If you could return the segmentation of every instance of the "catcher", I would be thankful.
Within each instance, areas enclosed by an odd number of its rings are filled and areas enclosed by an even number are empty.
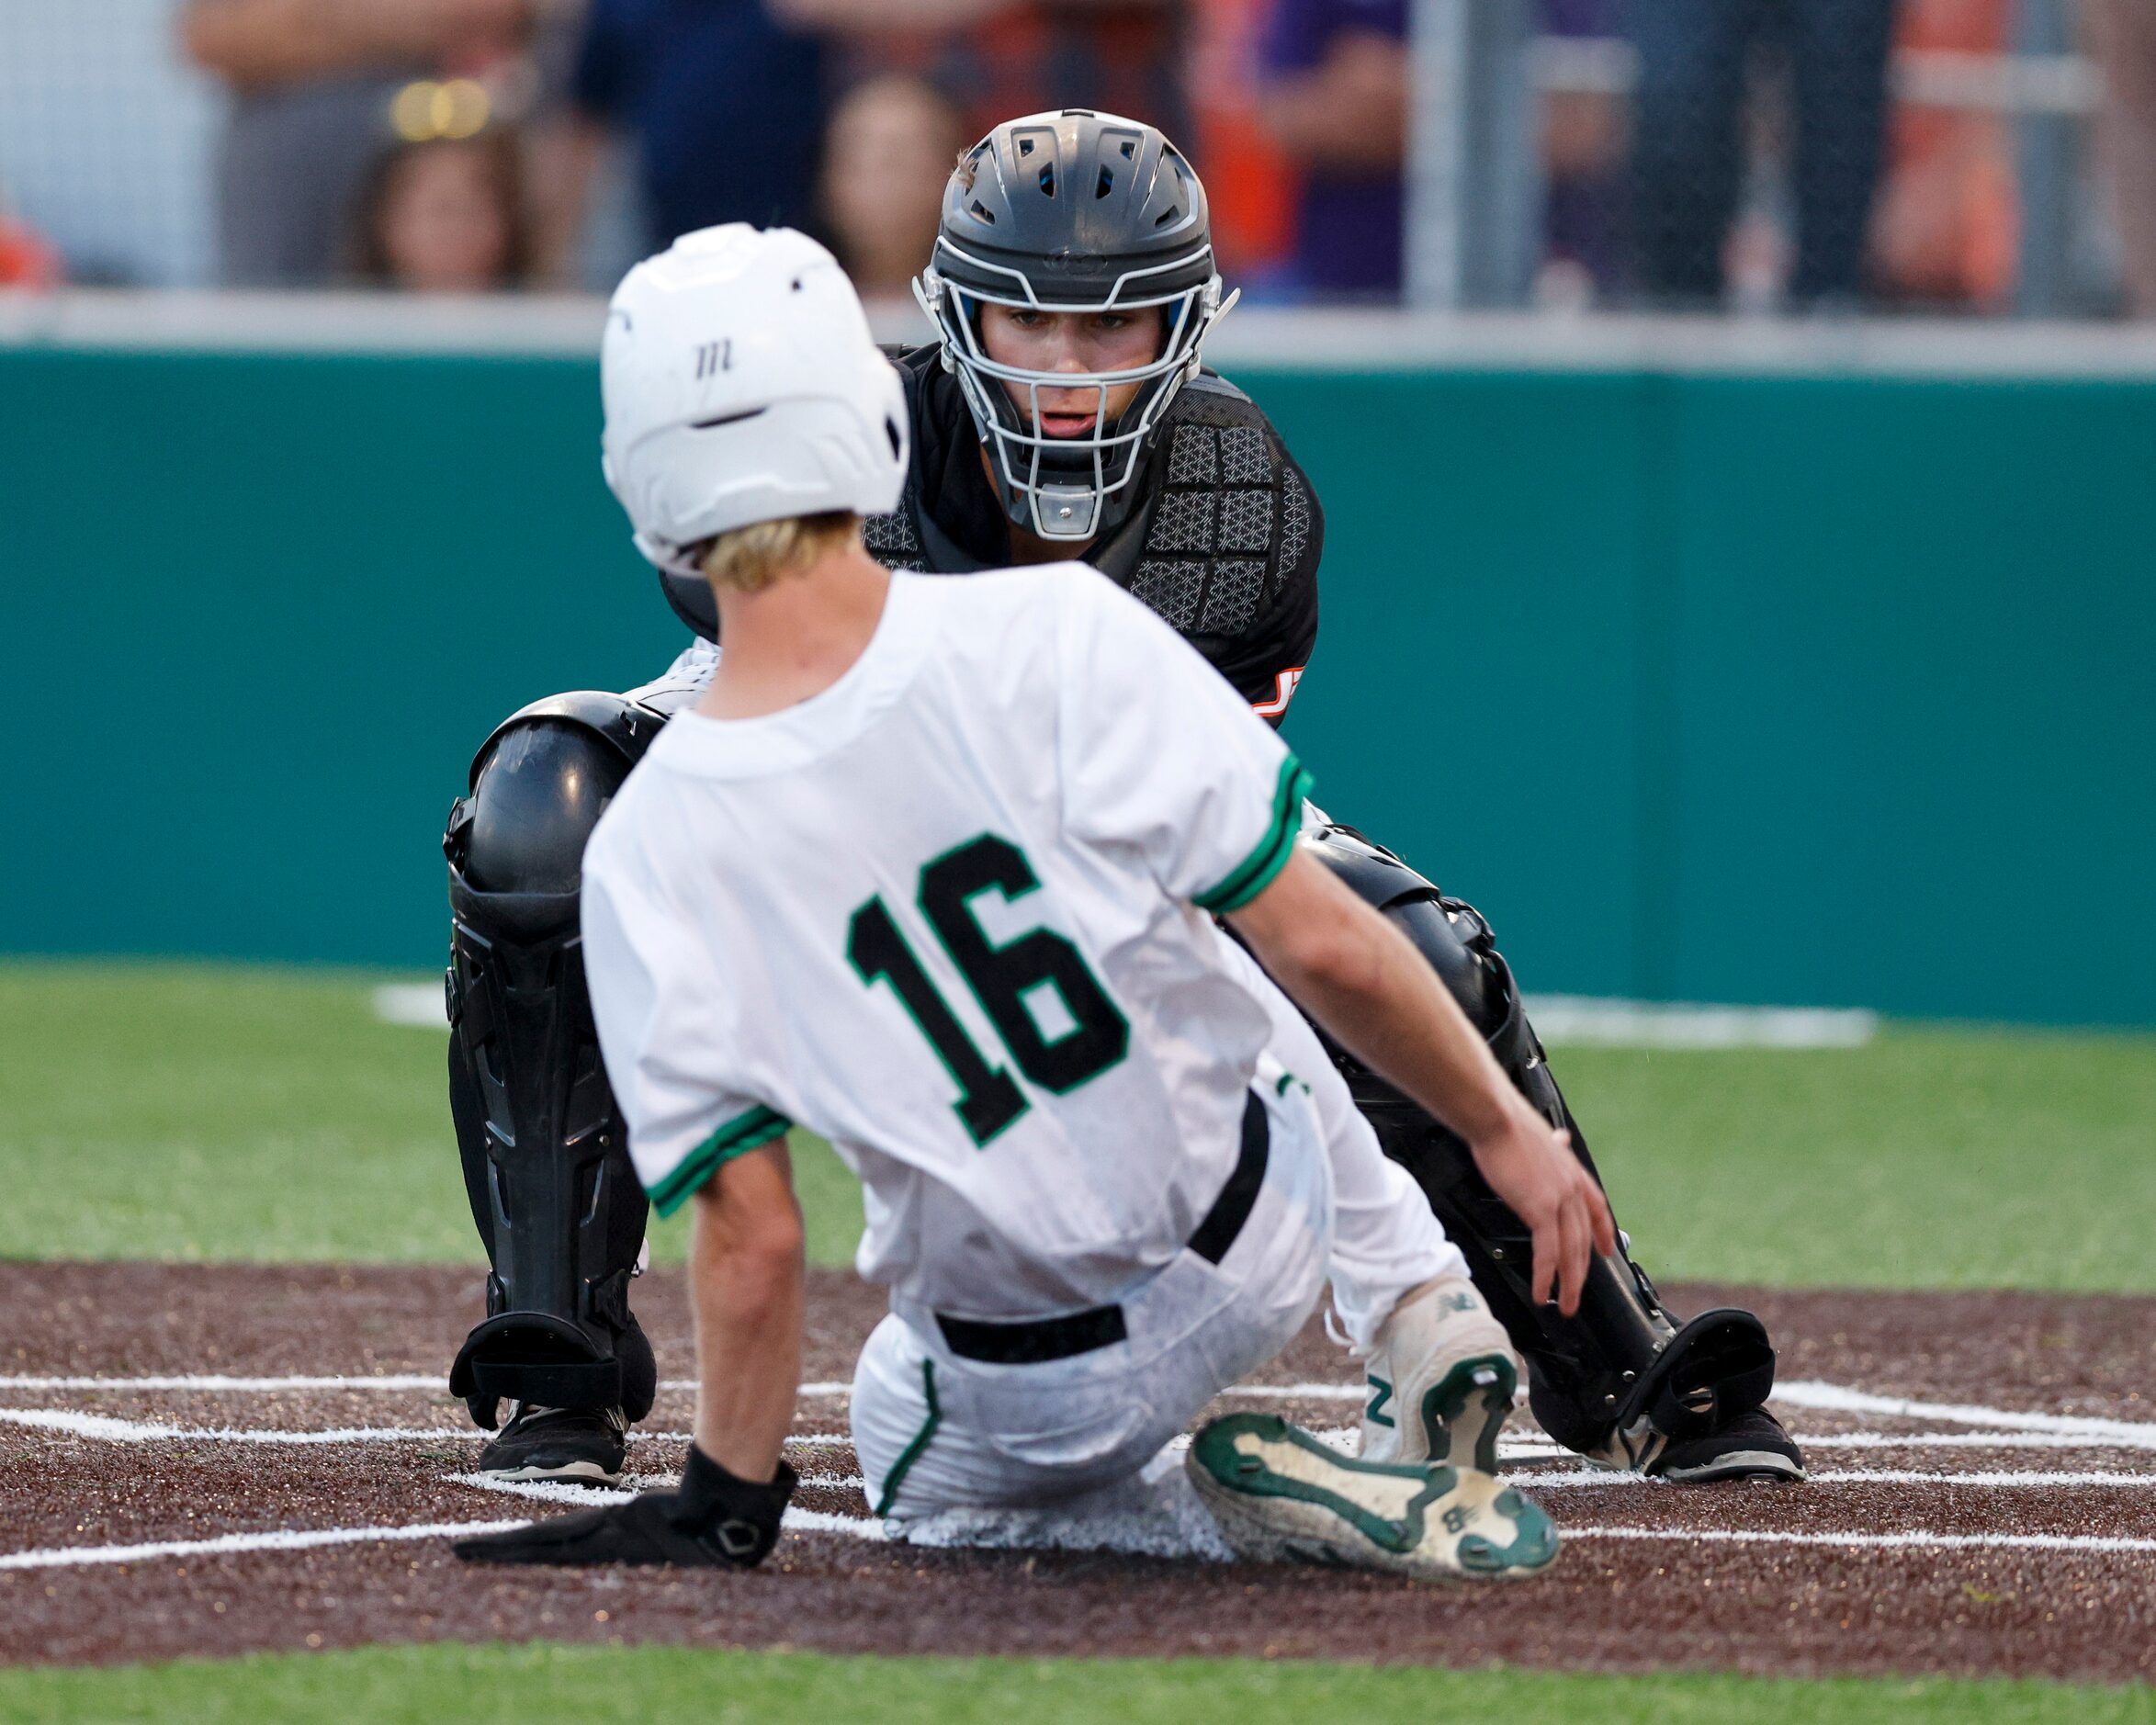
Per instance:
[[[1224,917],[1313,1012],[1462,1133],[1479,1167],[1533,1223],[1540,1290],[1574,1304],[1593,1252],[1616,1246],[1599,1188],[1506,1077],[1418,953],[1294,840],[1307,775],[1277,738],[1159,619],[1079,563],[988,573],[960,583],[889,571],[863,548],[860,513],[891,506],[905,475],[904,394],[834,260],[802,234],[736,225],[694,232],[630,273],[613,300],[603,359],[610,474],[647,541],[706,570],[728,648],[711,680],[615,798],[588,845],[581,904],[591,998],[638,1175],[663,1211],[692,1201],[699,1412],[680,1489],[459,1544],[470,1561],[753,1567],[772,1550],[796,1478],[781,1454],[795,1415],[803,1346],[803,1235],[783,1134],[796,1120],[828,1137],[869,1191],[862,1269],[890,1291],[890,1311],[862,1350],[850,1412],[868,1495],[897,1532],[949,1509],[1070,1507],[1149,1486],[1148,1465],[1207,1404],[1295,1336],[1327,1281],[1348,1336],[1403,1392],[1389,1460],[1349,1459],[1275,1416],[1231,1415],[1197,1434],[1184,1471],[1236,1551],[1462,1580],[1532,1575],[1558,1553],[1547,1516],[1494,1477],[1496,1434],[1513,1402],[1515,1361],[1442,1228],[1377,1142],[1295,1009],[1212,920]],[[730,351],[716,370],[694,360],[715,332]]]
[[[1258,712],[1278,722],[1315,643],[1323,517],[1309,482],[1256,403],[1200,364],[1205,334],[1230,305],[1213,265],[1202,185],[1157,130],[1111,116],[1068,111],[1008,122],[968,152],[947,186],[935,254],[916,287],[940,339],[897,357],[912,434],[898,504],[865,522],[866,548],[893,569],[958,574],[1007,564],[1079,558],[1138,599],[1194,646]],[[456,1358],[450,1385],[494,1438],[480,1465],[501,1478],[618,1479],[626,1427],[650,1409],[656,1368],[627,1302],[648,1214],[595,1038],[582,969],[577,897],[583,848],[603,809],[670,717],[704,689],[717,660],[716,601],[695,565],[639,532],[670,603],[700,638],[661,679],[625,695],[580,691],[515,713],[481,747],[445,837],[452,908],[450,1098],[472,1210],[491,1260],[486,1314]],[[1729,1309],[1677,1320],[1625,1249],[1597,1256],[1575,1313],[1553,1311],[1531,1289],[1530,1230],[1480,1175],[1460,1137],[1343,1046],[1329,1052],[1387,1154],[1411,1173],[1530,1370],[1530,1405],[1552,1438],[1595,1460],[1679,1482],[1802,1477],[1799,1450],[1763,1404],[1772,1385],[1774,1353],[1756,1317]],[[1359,833],[1306,813],[1301,845],[1401,930],[1432,965],[1517,1088],[1595,1168],[1484,919]],[[1398,1388],[1371,1373],[1371,1409],[1388,1419]],[[694,364],[723,371],[730,351],[715,336]]]

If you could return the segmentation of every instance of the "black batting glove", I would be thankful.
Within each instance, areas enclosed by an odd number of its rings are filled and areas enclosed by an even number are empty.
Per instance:
[[[757,1483],[738,1479],[692,1445],[679,1491],[642,1493],[629,1502],[547,1519],[522,1528],[456,1541],[453,1549],[458,1558],[470,1562],[571,1566],[616,1564],[753,1568],[768,1555],[776,1541],[784,1511],[798,1481],[797,1473],[782,1460],[771,1483]]]

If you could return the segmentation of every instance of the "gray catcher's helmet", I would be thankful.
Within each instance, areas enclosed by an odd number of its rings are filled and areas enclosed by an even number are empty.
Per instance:
[[[955,373],[991,461],[1010,519],[1048,539],[1089,540],[1119,525],[1136,502],[1134,482],[1171,400],[1200,365],[1200,345],[1212,324],[1232,306],[1214,266],[1205,192],[1190,163],[1157,128],[1114,116],[1068,108],[1007,121],[966,152],[946,187],[932,259],[915,283],[915,294],[937,327],[946,368]],[[1160,354],[1135,369],[1096,373],[1042,372],[999,364],[988,355],[980,338],[978,307],[982,301],[1044,311],[1087,313],[1161,306],[1165,331]],[[1039,430],[1038,390],[1097,388],[1100,405],[1090,432],[1073,438],[1048,437]],[[1141,386],[1128,408],[1111,424],[1105,412],[1110,390],[1134,381]],[[1005,384],[1017,385],[1028,406],[1022,413]]]

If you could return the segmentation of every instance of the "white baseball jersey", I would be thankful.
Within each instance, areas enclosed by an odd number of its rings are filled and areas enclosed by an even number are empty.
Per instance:
[[[882,620],[862,658],[829,690],[778,714],[731,722],[684,712],[671,722],[600,822],[584,859],[584,953],[604,1063],[627,1121],[635,1166],[661,1214],[674,1210],[724,1162],[799,1124],[830,1139],[866,1188],[861,1273],[928,1309],[991,1319],[1038,1316],[1113,1301],[1179,1252],[1227,1179],[1269,1015],[1228,964],[1209,913],[1238,908],[1268,885],[1291,855],[1308,774],[1227,684],[1159,619],[1090,568],[1070,564],[947,579],[894,574]]]

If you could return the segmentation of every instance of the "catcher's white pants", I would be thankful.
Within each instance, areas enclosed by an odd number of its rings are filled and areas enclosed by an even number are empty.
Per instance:
[[[1216,1396],[1270,1361],[1304,1325],[1329,1278],[1337,1313],[1353,1343],[1365,1347],[1403,1294],[1431,1279],[1466,1270],[1410,1177],[1386,1159],[1306,1023],[1251,964],[1252,984],[1274,1012],[1277,1034],[1259,1074],[1271,1135],[1265,1179],[1247,1223],[1217,1267],[1186,1250],[1122,1301],[1127,1339],[1058,1361],[998,1365],[953,1356],[930,1313],[890,1313],[869,1337],[858,1363],[852,1398],[852,1434],[872,1509],[900,1526],[950,1509],[1047,1506],[1134,1476]],[[1277,1088],[1283,1071],[1298,1080]]]

